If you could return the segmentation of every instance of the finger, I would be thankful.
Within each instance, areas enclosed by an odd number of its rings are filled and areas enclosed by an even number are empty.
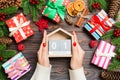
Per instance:
[[[43,41],[43,45],[42,52],[43,50],[42,55],[44,56],[48,56],[48,39],[47,32],[48,31],[44,30]]]
[[[75,42],[76,44],[75,39],[76,38],[72,37],[72,57],[75,57],[77,52],[78,52],[77,45],[75,46],[74,44]]]
[[[73,33],[74,41],[78,43],[78,41],[77,36],[75,31],[73,31]]]

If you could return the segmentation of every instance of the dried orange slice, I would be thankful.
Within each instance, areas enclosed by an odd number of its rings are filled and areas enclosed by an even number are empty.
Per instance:
[[[85,7],[85,2],[81,0],[76,0],[78,1],[75,1],[73,6],[76,11],[82,11]]]
[[[74,6],[74,2],[70,2],[72,3],[69,3],[67,7],[67,11],[70,16],[75,16],[73,13],[74,9],[73,4]]]

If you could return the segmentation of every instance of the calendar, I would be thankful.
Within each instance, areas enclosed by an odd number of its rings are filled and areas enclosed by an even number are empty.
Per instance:
[[[71,40],[69,39],[65,39],[67,40],[49,40],[48,44],[49,46],[49,55],[60,55],[58,56],[63,55],[71,55]]]

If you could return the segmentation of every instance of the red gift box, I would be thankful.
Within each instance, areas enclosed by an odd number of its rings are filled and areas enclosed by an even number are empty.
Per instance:
[[[18,43],[26,39],[34,34],[34,33],[31,27],[30,26],[30,21],[27,21],[26,17],[22,14],[24,13],[21,13],[17,15],[10,19],[6,21],[6,23],[8,26],[10,32],[11,32],[9,36],[13,36],[15,39],[16,43]]]

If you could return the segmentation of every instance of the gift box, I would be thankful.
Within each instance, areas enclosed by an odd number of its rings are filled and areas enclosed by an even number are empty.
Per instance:
[[[106,33],[104,32],[107,32],[109,29],[110,31],[110,29],[113,25],[115,22],[112,18],[109,18],[107,13],[103,10],[101,10],[97,15],[93,15],[91,19],[89,20],[88,21],[85,25],[85,27],[84,25],[85,29],[87,29],[96,40],[99,40],[101,37],[102,36]]]
[[[48,0],[48,1],[45,7],[44,8],[43,12],[42,10],[42,15],[47,17],[52,20],[58,23],[58,21],[59,23],[61,19],[64,20],[64,18],[66,10],[64,9],[66,9],[65,6],[67,6],[69,2],[69,0]]]
[[[23,76],[25,74],[29,71],[30,71],[31,67],[30,65],[24,56],[20,51],[19,53],[12,58],[10,59],[2,65],[5,70],[5,73],[8,74],[8,78],[10,78],[12,80],[16,80]]]
[[[31,27],[30,26],[30,21],[27,21],[27,20],[23,14],[21,13],[12,18],[6,21],[6,23],[8,26],[10,33],[9,37],[10,36],[13,36],[15,39],[16,43],[18,43],[26,39],[34,34],[34,33]]]
[[[98,66],[99,67],[104,68],[102,69],[107,69],[111,61],[112,57],[113,57],[117,54],[114,53],[115,47],[116,46],[112,45],[109,43],[102,40],[101,40],[99,45],[95,52],[95,53],[91,62],[93,64]]]

